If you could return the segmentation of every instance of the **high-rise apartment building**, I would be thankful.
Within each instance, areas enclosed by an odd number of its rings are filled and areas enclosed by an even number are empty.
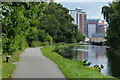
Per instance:
[[[104,21],[100,22],[99,23],[100,19],[87,19],[87,15],[85,11],[84,10],[80,8],[76,8],[75,10],[70,10],[69,13],[72,17],[74,19],[73,23],[78,25],[78,29],[84,34],[87,36],[85,37],[91,38],[93,35],[102,33],[105,34],[107,27],[103,27],[106,25],[104,25]]]
[[[77,14],[76,16],[77,12],[76,10],[70,10],[69,13],[72,17],[74,19],[73,22],[75,25],[76,23],[76,18]]]
[[[85,12],[86,11],[82,11],[84,10],[80,8],[76,8],[75,10],[70,10],[69,14],[71,15],[74,20],[73,23],[78,25],[78,29],[82,32],[84,33],[85,31],[86,22],[87,16]]]

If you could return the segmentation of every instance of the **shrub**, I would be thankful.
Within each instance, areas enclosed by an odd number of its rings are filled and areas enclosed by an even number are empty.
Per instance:
[[[47,42],[34,41],[33,40],[31,47],[38,47],[48,45],[50,44]]]

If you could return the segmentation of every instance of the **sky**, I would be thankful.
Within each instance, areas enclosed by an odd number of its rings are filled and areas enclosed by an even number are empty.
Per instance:
[[[101,13],[102,8],[104,5],[108,5],[111,1],[112,3],[112,0],[57,0],[54,2],[57,2],[61,4],[65,7],[69,9],[70,10],[75,10],[75,8],[81,8],[86,12],[87,16],[87,18],[91,18],[89,19],[93,18],[102,19],[103,21],[103,15]]]
[[[54,0],[57,2],[112,2],[112,0]]]

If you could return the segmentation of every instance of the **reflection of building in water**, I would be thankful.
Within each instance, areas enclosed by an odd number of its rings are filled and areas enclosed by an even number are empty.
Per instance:
[[[88,59],[88,52],[86,52],[82,51],[79,56],[81,60],[85,60]]]
[[[95,48],[95,51],[97,59],[102,60],[106,59],[105,58],[104,53],[106,52],[104,47],[100,46],[99,46]]]
[[[82,52],[81,52],[79,57],[80,57],[81,60],[84,60],[84,56]]]
[[[88,59],[88,52],[84,52],[84,59]]]
[[[105,49],[105,47],[99,46],[91,46],[86,49],[90,50],[90,52],[83,52],[84,56],[82,54],[82,59],[89,59],[90,60],[96,62],[94,60],[96,59],[97,60],[96,63],[98,60],[101,64],[102,60],[103,62],[105,58],[104,54],[105,55],[104,53],[106,52]]]

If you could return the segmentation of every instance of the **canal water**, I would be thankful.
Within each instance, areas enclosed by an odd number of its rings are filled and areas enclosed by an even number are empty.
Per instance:
[[[73,60],[83,60],[83,61],[87,59],[89,63],[90,62],[93,63],[89,66],[92,67],[97,64],[100,65],[102,64],[104,67],[101,71],[102,74],[107,75],[113,75],[115,77],[119,77],[120,79],[120,55],[115,55],[114,53],[106,51],[107,46],[103,46],[89,45],[79,45],[75,46],[72,46],[67,49],[68,50],[63,50],[61,54],[60,52],[60,55],[66,58]]]

